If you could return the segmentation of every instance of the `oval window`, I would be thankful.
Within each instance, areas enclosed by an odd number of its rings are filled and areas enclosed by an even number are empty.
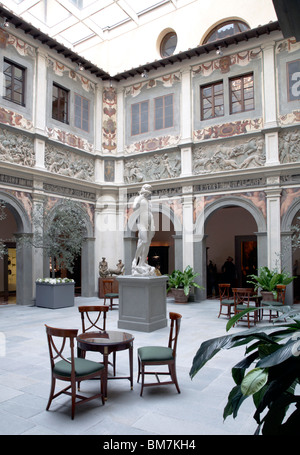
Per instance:
[[[161,57],[167,57],[173,55],[174,52],[177,45],[177,36],[175,32],[171,32],[167,34],[166,34],[161,43],[160,49]]]
[[[237,21],[233,20],[234,21],[228,21],[221,24],[220,24],[211,31],[205,40],[203,44],[215,41],[221,39],[249,30],[249,28],[245,23],[241,21]]]

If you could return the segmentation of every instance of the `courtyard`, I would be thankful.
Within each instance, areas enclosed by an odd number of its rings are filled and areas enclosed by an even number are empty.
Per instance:
[[[219,301],[214,299],[178,305],[168,298],[167,305],[167,312],[172,311],[183,314],[178,342],[177,359],[177,375],[181,393],[177,393],[174,385],[146,388],[140,398],[140,386],[137,382],[137,348],[146,345],[167,345],[169,330],[168,326],[150,333],[129,331],[134,335],[134,385],[132,391],[128,380],[108,380],[108,398],[104,406],[95,400],[77,407],[74,421],[70,416],[70,398],[63,395],[52,402],[49,412],[45,410],[50,392],[50,364],[44,324],[64,328],[77,328],[81,333],[81,320],[77,307],[80,305],[103,304],[103,300],[96,298],[75,297],[75,307],[54,310],[29,306],[23,306],[11,304],[0,306],[0,330],[2,342],[0,356],[0,435],[125,435],[129,436],[220,435],[252,435],[257,427],[253,418],[254,406],[251,398],[244,402],[236,419],[230,417],[223,421],[223,410],[227,402],[227,396],[233,385],[230,368],[241,359],[244,353],[244,347],[220,352],[191,380],[189,374],[194,355],[203,341],[226,334],[226,317],[218,317]],[[128,351],[117,352],[117,375],[128,375]],[[118,330],[118,309],[108,311],[107,330]],[[85,381],[81,387],[81,391],[93,390],[98,386],[92,381]],[[246,325],[241,322],[233,331],[247,330]],[[99,354],[88,352],[88,359],[99,359]],[[58,382],[58,387],[63,384]]]

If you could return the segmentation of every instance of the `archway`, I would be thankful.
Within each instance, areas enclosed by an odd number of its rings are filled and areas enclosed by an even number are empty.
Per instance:
[[[15,287],[11,288],[15,293],[15,301],[17,304],[28,305],[32,304],[33,300],[32,281],[32,272],[33,268],[32,257],[32,248],[20,241],[22,237],[31,234],[31,224],[29,216],[25,209],[29,199],[25,193],[18,193],[18,198],[5,192],[0,192],[0,200],[4,201],[6,214],[5,223],[1,222],[0,231],[2,239],[13,252],[12,256],[14,262],[10,264],[7,256],[1,259],[0,271],[2,278],[0,291],[3,296],[9,296],[6,277],[9,271],[16,274]]]
[[[245,241],[252,241],[256,237],[257,261],[255,264],[257,268],[266,263],[267,253],[266,219],[262,210],[256,206],[249,196],[245,194],[246,197],[240,196],[219,196],[207,200],[203,200],[204,211],[198,215],[196,222],[196,240],[199,236],[199,241],[195,241],[194,246],[194,262],[195,270],[200,273],[198,283],[204,287],[205,291],[200,291],[196,290],[196,298],[203,299],[207,297],[207,266],[210,258],[207,254],[207,246],[211,248],[211,242],[209,239],[209,231],[214,222],[215,217],[222,217],[230,220],[234,223],[230,227],[228,223],[227,229],[230,230],[231,239],[231,243],[224,248],[219,249],[223,254],[223,259],[218,258],[218,265],[221,266],[228,255],[235,257],[236,243],[236,237],[243,237]],[[222,225],[219,219],[215,227],[215,231],[219,233],[219,238],[222,242],[224,222]],[[240,221],[237,230],[237,221],[240,217],[246,217],[244,222]],[[236,282],[242,284],[242,271]],[[245,231],[245,223],[250,221],[251,225]],[[225,211],[231,211],[230,217],[225,215]],[[220,236],[220,231],[222,226],[222,236]],[[246,238],[251,234],[251,239]],[[210,254],[213,254],[213,250],[211,249]],[[231,251],[234,250],[234,255]]]

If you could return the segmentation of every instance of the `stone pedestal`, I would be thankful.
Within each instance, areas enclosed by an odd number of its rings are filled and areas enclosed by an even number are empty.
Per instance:
[[[116,277],[119,283],[119,314],[118,327],[122,329],[126,329],[146,332],[150,332],[167,326],[166,309],[166,288],[167,276],[157,276],[139,277],[128,275]]]

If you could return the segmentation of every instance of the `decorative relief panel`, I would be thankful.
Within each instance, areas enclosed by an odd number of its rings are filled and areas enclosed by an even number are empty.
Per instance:
[[[6,129],[0,129],[0,160],[12,163],[31,167],[35,165],[35,155],[34,150],[33,139],[25,135],[12,132]]]
[[[291,163],[300,161],[300,129],[292,129],[294,130],[284,131],[279,134],[279,158],[281,163]]]
[[[125,160],[124,173],[124,179],[125,183],[132,183],[170,178],[179,177],[181,170],[180,152],[175,152],[167,154],[167,153],[161,155],[155,154],[150,156],[132,159],[134,158]]]
[[[50,144],[46,144],[45,151],[45,165],[48,170],[53,173],[83,180],[92,181],[94,180],[94,163],[93,159],[86,158],[68,150],[61,149],[54,146]]]
[[[104,89],[103,94],[103,116],[102,139],[102,146],[105,151],[112,152],[116,151],[117,145],[117,98],[116,91],[113,87],[109,87]]]
[[[258,138],[253,138],[247,141],[231,141],[224,143],[207,144],[195,147],[193,154],[193,166],[194,174],[200,174],[231,170],[264,166],[265,162],[264,140],[261,136]]]

